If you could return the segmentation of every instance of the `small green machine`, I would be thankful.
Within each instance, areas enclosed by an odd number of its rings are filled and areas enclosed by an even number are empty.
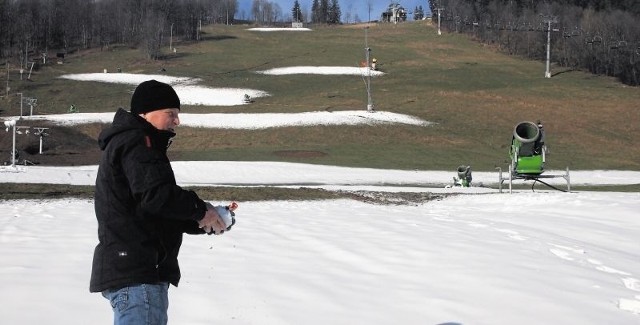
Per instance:
[[[453,177],[453,186],[464,187],[470,187],[472,179],[471,166],[468,166],[462,165],[457,168],[457,177]]]
[[[509,189],[512,193],[512,183],[514,179],[530,180],[534,181],[532,189],[536,182],[539,182],[559,191],[559,189],[541,180],[547,178],[556,178],[561,177],[565,179],[567,183],[567,191],[570,191],[570,180],[568,166],[565,175],[543,175],[546,161],[547,148],[545,142],[545,131],[541,122],[534,123],[527,121],[518,123],[514,128],[509,153],[511,159],[511,163],[509,167]],[[499,179],[500,191],[502,190],[502,184],[505,179],[502,176],[502,171],[498,168],[500,171]]]

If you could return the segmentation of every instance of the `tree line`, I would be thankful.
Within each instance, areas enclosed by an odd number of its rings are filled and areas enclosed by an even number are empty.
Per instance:
[[[266,0],[252,0],[251,15],[254,22],[259,25],[271,25],[287,21],[304,23],[327,24],[340,24],[342,14],[338,0],[313,0],[311,9],[308,15],[303,10],[298,0],[293,0],[293,7],[291,8],[290,15],[284,13],[281,7],[277,3]]]
[[[251,7],[251,15],[255,23],[259,25],[271,25],[280,20],[284,14],[279,4],[266,0],[253,0]]]
[[[565,0],[545,1],[523,0],[434,0],[429,3],[434,23],[437,24],[439,11],[441,29],[451,32],[466,33],[480,41],[497,47],[508,54],[521,56],[537,60],[546,60],[547,36],[550,31],[550,61],[564,68],[585,70],[595,74],[615,77],[625,84],[636,86],[640,85],[640,26],[637,22],[640,17],[640,0]]]
[[[30,60],[46,60],[45,56],[50,52],[55,52],[59,55],[78,49],[103,48],[116,44],[124,44],[129,46],[142,48],[149,58],[156,59],[161,55],[160,46],[175,40],[199,40],[201,24],[220,23],[232,23],[238,6],[237,0],[51,0],[0,0],[0,59],[7,61],[19,61],[21,67],[27,65]]]
[[[313,23],[328,24],[339,24],[341,16],[341,10],[339,5],[338,0],[313,0],[311,9],[312,21]]]

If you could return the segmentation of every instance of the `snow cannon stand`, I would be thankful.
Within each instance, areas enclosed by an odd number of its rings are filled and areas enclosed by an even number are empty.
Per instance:
[[[570,191],[570,184],[569,169],[567,166],[565,175],[553,175],[547,174],[543,175],[546,161],[547,148],[545,142],[545,132],[542,123],[539,121],[536,123],[525,121],[519,123],[514,127],[510,149],[509,153],[511,160],[509,167],[509,192],[512,193],[512,188],[513,180],[517,179],[534,181],[532,188],[538,182],[557,190],[559,189],[545,182],[543,179],[554,178],[564,178],[567,184],[567,192]],[[499,187],[501,193],[502,191],[502,183],[508,179],[503,178],[501,168],[498,168],[499,172]]]

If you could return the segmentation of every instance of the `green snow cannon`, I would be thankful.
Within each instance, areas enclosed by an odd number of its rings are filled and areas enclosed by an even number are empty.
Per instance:
[[[536,123],[525,121],[517,124],[514,128],[510,153],[512,164],[512,174],[539,175],[544,172],[545,155],[546,149],[544,143],[544,131],[541,122]]]

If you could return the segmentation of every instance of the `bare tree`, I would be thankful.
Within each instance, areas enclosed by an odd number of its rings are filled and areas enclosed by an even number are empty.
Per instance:
[[[537,60],[546,59],[547,34],[551,34],[550,41],[550,59],[558,65],[573,69],[584,69],[596,74],[601,74],[618,77],[622,82],[632,85],[639,85],[638,80],[640,68],[640,27],[636,22],[639,17],[632,2],[612,2],[605,0],[590,0],[588,8],[586,2],[551,0],[545,2],[514,0],[507,1],[497,0],[438,0],[438,5],[446,8],[443,18],[443,27],[450,32],[468,33],[480,41],[498,45],[499,49],[509,54],[522,56]],[[573,4],[582,3],[582,7]]]

